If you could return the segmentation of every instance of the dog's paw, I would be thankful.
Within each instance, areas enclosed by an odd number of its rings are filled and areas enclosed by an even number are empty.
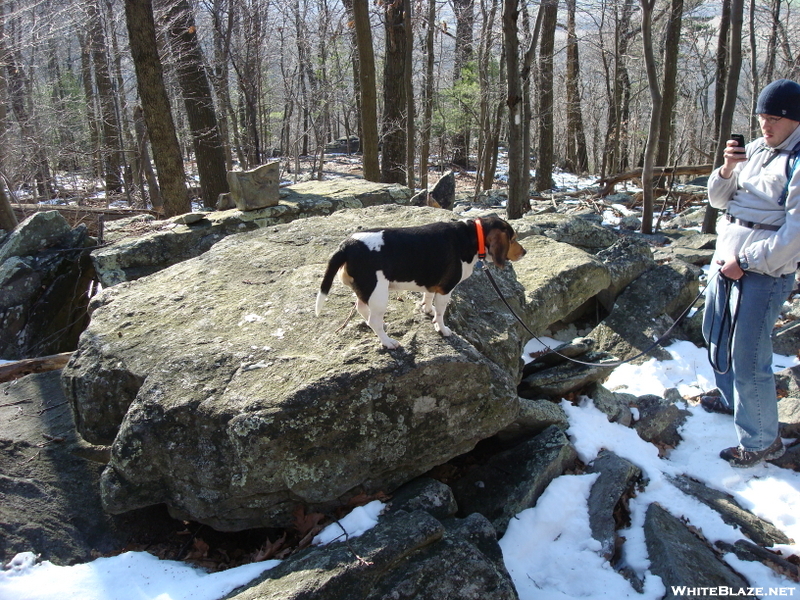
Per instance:
[[[443,337],[448,337],[452,335],[452,330],[446,326],[444,325],[439,326],[441,325],[434,323],[434,327],[438,333],[439,332]]]
[[[433,315],[433,310],[434,310],[432,305],[423,301],[421,301],[416,303],[416,309],[424,314],[429,315]]]
[[[384,340],[382,340],[383,345],[388,349],[390,349],[390,350],[399,348],[401,344],[398,341],[388,337]]]

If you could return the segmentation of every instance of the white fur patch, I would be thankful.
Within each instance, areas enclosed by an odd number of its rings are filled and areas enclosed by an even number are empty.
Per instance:
[[[362,242],[372,251],[379,251],[382,247],[384,243],[383,231],[376,232],[359,232],[352,234],[352,238]]]

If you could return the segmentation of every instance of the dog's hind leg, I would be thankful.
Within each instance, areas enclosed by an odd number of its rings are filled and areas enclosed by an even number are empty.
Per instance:
[[[422,300],[416,305],[424,314],[433,315],[434,313],[433,305],[433,301],[435,294],[431,292],[423,292]]]
[[[388,285],[384,286],[378,285],[373,292],[367,305],[369,314],[366,320],[368,324],[378,337],[383,345],[391,350],[399,347],[400,343],[387,335],[384,329],[384,317],[388,306],[389,296],[389,292]]]
[[[437,294],[433,300],[433,306],[434,310],[433,317],[433,324],[436,331],[440,333],[445,337],[452,335],[452,330],[447,327],[444,323],[444,315],[451,298],[451,294]]]

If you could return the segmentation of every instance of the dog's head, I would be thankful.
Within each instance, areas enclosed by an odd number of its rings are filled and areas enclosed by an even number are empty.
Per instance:
[[[516,234],[511,226],[505,221],[497,217],[483,217],[480,219],[483,227],[487,251],[495,265],[499,267],[503,267],[507,260],[514,261],[518,260],[526,254],[526,250],[518,243]]]

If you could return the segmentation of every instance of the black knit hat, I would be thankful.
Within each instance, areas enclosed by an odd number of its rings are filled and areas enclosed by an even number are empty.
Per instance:
[[[796,121],[800,121],[800,84],[787,79],[780,79],[771,83],[764,88],[759,96],[755,113],[787,118]]]

